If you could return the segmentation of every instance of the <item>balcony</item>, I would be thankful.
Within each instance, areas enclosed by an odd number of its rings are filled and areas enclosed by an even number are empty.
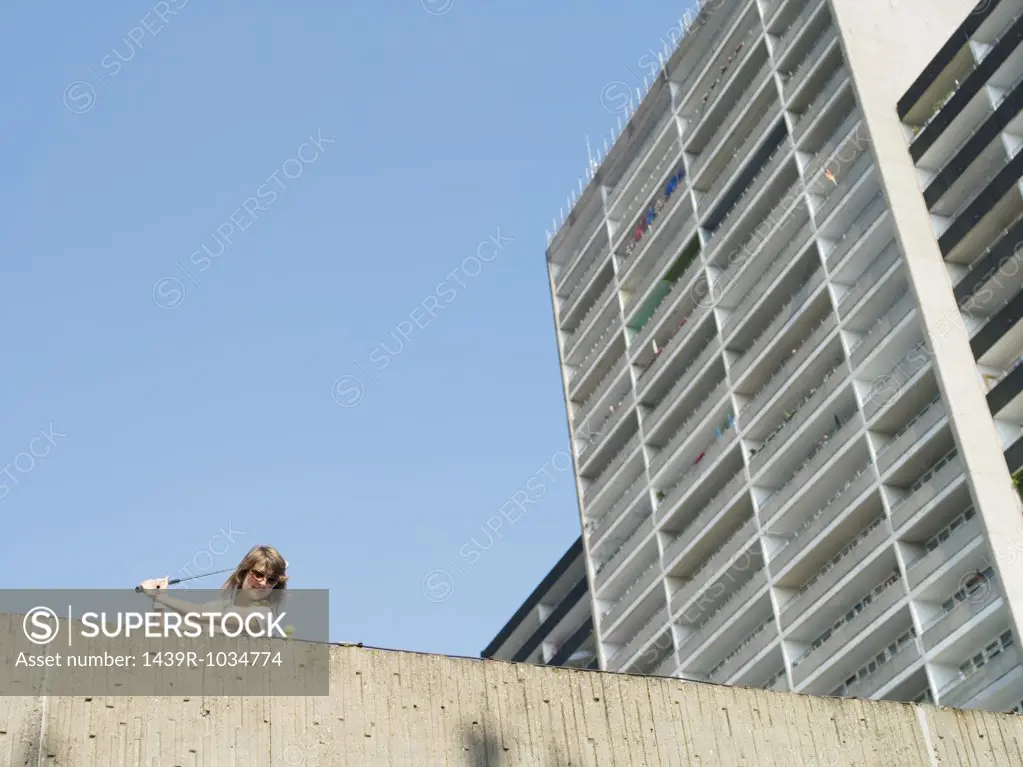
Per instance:
[[[640,448],[640,435],[636,434],[629,441],[608,464],[601,473],[584,491],[584,501],[588,503],[595,499],[604,488],[606,488],[619,469],[624,465],[627,459]]]
[[[883,517],[879,517],[857,536],[821,570],[802,587],[792,599],[781,606],[781,620],[783,629],[787,629],[798,617],[809,611],[812,606],[842,580],[861,562],[870,554],[889,541],[891,532]]]
[[[1004,677],[1018,669],[1020,662],[1018,650],[1013,646],[1003,651],[992,659],[986,661],[984,665],[967,676],[961,672],[954,679],[939,690],[939,706],[955,708],[965,708],[976,697]]]
[[[897,677],[915,664],[922,657],[914,640],[902,646],[894,655],[888,656],[885,662],[876,666],[876,670],[861,678],[851,685],[846,686],[841,696],[868,699],[872,698]]]
[[[564,357],[567,365],[576,365],[581,363],[580,357],[584,358],[598,341],[600,328],[607,327],[609,323],[613,323],[615,318],[611,314],[618,315],[617,307],[612,299],[616,292],[616,286],[613,280],[610,280],[600,295],[583,316],[575,331],[568,335],[565,346],[567,353]],[[602,318],[602,323],[597,324],[593,321]]]
[[[695,157],[691,166],[694,178],[698,178],[710,167],[720,162],[722,153],[727,151],[727,144],[735,140],[734,135],[738,128],[752,120],[756,125],[744,135],[740,147],[732,152],[724,169],[715,172],[714,178],[729,177],[736,171],[744,158],[750,154],[753,148],[766,133],[768,128],[780,115],[777,98],[773,91],[773,83],[770,76],[770,68],[765,66],[751,81],[743,96],[721,124],[724,128],[719,130],[712,139],[712,149],[703,151]],[[766,83],[770,85],[770,90],[762,91]],[[763,111],[758,114],[752,110]]]
[[[732,366],[732,381],[740,381],[753,364],[761,361],[764,351],[771,345],[776,342],[793,326],[802,319],[804,309],[813,303],[819,290],[824,291],[824,273],[818,269],[811,274],[792,295],[785,305],[778,311],[764,329],[756,338],[748,350],[744,352]],[[734,336],[728,342],[734,341]]]
[[[758,303],[766,299],[769,288],[780,274],[793,265],[797,254],[801,253],[807,245],[812,234],[812,225],[808,222],[794,235],[785,249],[750,289],[730,314],[724,324],[722,338],[730,338],[732,333],[746,320],[753,316],[753,308]]]
[[[836,44],[838,39],[837,31],[834,26],[829,26],[828,30],[823,34],[811,50],[795,65],[794,69],[784,75],[783,96],[786,102],[790,101],[795,93],[800,90],[804,83],[808,81],[809,75],[827,54],[832,45]]]
[[[609,347],[609,341],[617,336],[620,336],[622,329],[622,323],[620,315],[615,314],[599,333],[588,348],[578,356],[582,357],[576,365],[576,372],[572,380],[579,381],[586,379],[596,361],[601,358],[604,353]]]
[[[798,117],[793,128],[793,140],[797,142],[801,140],[818,118],[831,104],[836,103],[836,95],[852,83],[849,73],[845,66],[840,66],[829,78],[818,92],[811,99],[809,107]]]
[[[869,267],[858,277],[856,281],[842,297],[839,302],[839,314],[845,320],[850,313],[870,291],[886,280],[891,272],[897,267],[901,265],[901,255],[897,244],[893,241]]]
[[[867,466],[863,468],[856,476],[849,480],[843,488],[829,500],[793,534],[783,548],[776,552],[769,562],[773,573],[781,573],[794,558],[805,551],[820,534],[837,519],[852,507],[853,502],[857,499],[873,485],[874,475]]]
[[[730,424],[722,433],[714,433],[713,439],[706,443],[700,456],[690,464],[688,462],[696,451],[693,444],[686,445],[689,435],[684,431],[675,437],[682,440],[676,445],[669,445],[657,455],[664,454],[668,460],[659,464],[657,472],[675,461],[690,466],[673,484],[665,495],[665,506],[669,508],[674,506],[675,501],[683,497],[701,474],[714,464],[717,459],[734,445],[736,436]],[[655,482],[661,479],[655,476]],[[686,444],[685,450],[680,449]]]
[[[842,422],[841,426],[833,428],[816,443],[802,464],[781,487],[763,501],[760,514],[762,519],[769,519],[776,513],[801,489],[806,486],[809,481],[852,437],[861,431],[861,423],[858,415],[854,414]]]
[[[638,268],[627,271],[621,282],[622,290],[625,294],[624,309],[628,324],[634,324],[639,307],[643,306],[652,286],[667,279],[670,269],[695,235],[697,222],[690,214],[692,208],[687,198],[666,212],[667,217],[651,238],[659,241],[651,252],[661,253],[648,271],[643,272]],[[644,251],[637,260],[636,265],[649,262]],[[686,215],[670,216],[679,211],[683,211]],[[683,199],[681,195],[676,195],[675,199]],[[664,239],[672,237],[666,245]]]
[[[706,322],[709,311],[706,307],[698,306],[680,326],[676,328],[663,346],[654,355],[653,359],[637,375],[637,389],[640,402],[647,403],[651,401],[650,393],[661,383],[663,371],[675,368],[678,361],[687,357],[698,357],[706,347],[707,339],[712,339],[713,321]],[[642,365],[640,355],[636,355],[635,365]]]
[[[743,191],[737,195],[721,217],[716,211],[722,206],[715,201],[717,207],[711,208],[702,206],[704,217],[709,213],[719,220],[707,242],[705,252],[709,260],[714,260],[721,245],[733,231],[739,231],[737,223],[738,217],[756,207],[751,203],[763,190],[767,188],[779,169],[788,163],[791,167],[791,161],[794,155],[788,141],[783,137],[759,170],[757,170]],[[791,185],[791,179],[785,186]]]
[[[953,634],[972,622],[983,614],[997,610],[1005,604],[1000,589],[993,583],[989,582],[989,592],[986,596],[982,594],[976,599],[967,598],[960,602],[950,611],[942,614],[924,626],[922,638],[925,651],[932,650]]]
[[[696,595],[709,585],[713,575],[719,571],[748,544],[756,540],[757,526],[755,519],[749,519],[712,553],[703,564],[674,594],[671,599],[671,610],[674,615],[680,613]]]
[[[681,140],[675,135],[666,148],[654,162],[653,167],[648,170],[642,170],[637,174],[632,183],[643,182],[625,203],[625,195],[633,189],[622,188],[621,192],[608,203],[608,214],[617,222],[635,222],[639,219],[642,210],[650,208],[654,203],[653,198],[661,193],[668,181],[681,169],[682,159],[682,151]],[[635,223],[632,229],[623,226],[615,231],[612,237],[613,248],[617,253],[624,243],[622,239],[635,232]],[[676,127],[669,125],[670,119],[665,124],[663,137],[677,133]],[[678,185],[684,194],[687,190],[687,186]]]
[[[648,484],[647,475],[644,471],[634,480],[611,506],[607,512],[596,520],[590,530],[591,538],[594,542],[593,548],[599,547],[603,542],[600,538],[606,531],[611,529],[622,514],[646,494],[648,494]]]
[[[679,202],[688,199],[688,186],[684,185],[685,177],[684,168],[676,167],[663,186],[655,189],[654,196],[645,207],[631,214],[639,216],[615,234],[616,242],[615,252],[618,256],[622,271],[626,273],[638,263],[649,249],[648,247],[652,237],[651,232],[656,233],[659,222],[663,222],[678,206]]]
[[[858,368],[875,349],[891,334],[894,329],[900,326],[909,315],[915,311],[914,298],[911,293],[907,292],[901,295],[868,330],[861,339],[859,343],[853,346],[850,356],[851,363],[854,369]]]
[[[910,589],[915,589],[937,571],[952,561],[958,558],[981,543],[983,529],[979,519],[975,517],[955,530],[945,541],[940,543],[931,551],[922,557],[909,563],[907,567],[907,577]]]
[[[851,619],[843,621],[840,626],[836,627],[825,641],[815,648],[811,646],[799,657],[793,661],[793,682],[798,686],[830,660],[835,657],[903,598],[906,594],[899,580],[889,585],[878,595],[874,596],[868,605],[860,612],[855,614]]]
[[[716,666],[709,673],[707,678],[711,681],[728,680],[779,637],[775,620],[773,616],[751,633]]]
[[[845,262],[845,257],[862,243],[866,253],[879,250],[881,245],[891,237],[891,221],[884,196],[879,192],[857,218],[852,226],[837,241],[834,249],[827,253],[826,260],[829,269],[841,269]]]
[[[860,182],[867,178],[875,168],[873,156],[865,149],[858,159],[854,161],[847,171],[844,170],[838,183],[832,187],[819,205],[813,212],[814,221],[823,226],[828,219],[836,210],[842,202],[855,196],[853,190],[857,188]]]
[[[916,415],[894,435],[891,441],[881,447],[877,452],[877,463],[879,472],[884,475],[901,457],[908,455],[921,440],[938,425],[947,421],[947,416],[943,403],[938,399]]]
[[[819,11],[827,6],[826,2],[818,0],[808,0],[805,6],[799,13],[780,34],[778,42],[774,47],[774,58],[780,62],[784,60],[800,32],[808,27],[807,22]],[[819,22],[815,23],[814,27],[820,26]]]
[[[763,441],[750,463],[750,473],[754,476],[760,471],[770,458],[782,450],[791,436],[807,421],[811,419],[821,405],[847,381],[844,369],[840,370],[837,365],[827,373],[818,386],[810,389],[799,402],[786,413],[783,420]],[[819,346],[820,342],[834,330],[837,324],[833,316],[828,316],[811,336],[808,343],[802,346],[767,383],[762,391],[764,399],[759,393],[753,402],[767,403],[783,380],[791,380],[788,375],[802,364],[807,355],[799,353],[808,349],[812,352]],[[764,449],[773,441],[776,447],[769,452]],[[754,417],[762,411],[753,410]]]
[[[660,329],[661,324],[668,315],[682,306],[681,297],[692,298],[697,291],[696,280],[703,272],[703,265],[698,253],[686,268],[681,277],[674,281],[658,302],[649,309],[650,316],[637,331],[630,344],[632,350],[642,349],[654,335],[654,331]],[[690,322],[695,312],[705,307],[703,302],[694,300],[679,325]]]
[[[608,635],[614,631],[625,614],[631,611],[638,604],[640,596],[644,594],[663,574],[656,556],[654,561],[650,563],[634,582],[624,591],[622,595],[609,611],[603,616],[602,624],[607,627],[603,634]]]
[[[607,375],[626,353],[625,336],[621,320],[616,318],[601,332],[601,336],[587,357],[582,360],[577,368],[569,367],[569,378],[568,383],[569,399],[586,402],[594,392],[598,391],[599,382],[605,381]]]
[[[883,384],[880,391],[870,391],[863,408],[865,418],[869,423],[879,411],[893,402],[897,401],[903,390],[910,389],[909,384],[919,375],[930,366],[930,360],[928,355],[915,347],[911,352],[892,368],[887,375],[879,377],[878,381]],[[892,383],[898,388],[889,398],[886,391],[892,388]]]
[[[629,642],[610,659],[616,665],[627,667],[637,652],[641,650],[655,635],[658,631],[664,629],[669,621],[668,610],[666,606],[658,609],[654,614]]]
[[[676,653],[673,650],[658,666],[655,670],[652,675],[659,677],[674,677],[678,670],[678,661]]]
[[[628,363],[626,357],[622,356],[608,371],[596,385],[589,396],[578,408],[575,414],[574,423],[577,427],[590,417],[596,407],[608,394],[615,381],[620,379],[625,371]]]
[[[568,296],[560,302],[560,314],[566,326],[571,325],[571,320],[579,314],[578,310],[584,305],[582,300],[585,295],[595,304],[605,300],[608,294],[607,288],[613,286],[614,272],[609,260],[610,251],[609,246],[603,250],[598,258],[592,263],[583,276],[573,287]],[[601,274],[600,283],[606,283],[599,298],[594,299],[592,287],[598,274]],[[574,333],[584,325],[586,319],[582,319],[575,328]],[[590,315],[588,309],[586,316]]]
[[[591,474],[594,467],[590,464],[601,454],[603,449],[612,448],[617,440],[607,439],[625,419],[626,414],[635,414],[634,403],[631,390],[629,390],[614,404],[609,407],[609,411],[604,415],[603,420],[598,421],[594,418],[594,423],[580,430],[579,437],[587,440],[578,452],[578,462],[581,474]]]
[[[776,100],[772,100],[768,107],[739,147],[734,151],[724,168],[717,173],[709,189],[699,195],[701,206],[708,211],[719,198],[721,193],[731,181],[735,179],[741,166],[755,155],[754,149],[769,135],[769,128],[773,127],[782,117]],[[770,65],[765,64],[748,88],[748,92],[756,92],[767,80],[771,70]],[[722,123],[725,133],[731,130],[740,111],[748,106],[748,101],[739,101],[728,117],[728,121]]]
[[[654,530],[654,525],[652,517],[648,517],[639,524],[626,541],[621,544],[608,561],[596,566],[595,588],[598,592],[602,590],[610,578],[614,576],[628,556],[636,552],[639,548],[641,543],[651,536]]]
[[[668,444],[661,448],[651,462],[651,475],[656,474],[666,461],[692,434],[696,427],[721,401],[728,392],[728,383],[723,380],[702,402],[696,410],[677,428],[669,439]],[[719,343],[714,339],[704,350],[694,363],[688,366],[677,382],[647,421],[648,425],[647,434],[654,434],[662,424],[661,417],[673,404],[677,404],[683,397],[687,388],[697,380],[697,376],[720,351]]]
[[[953,450],[939,461],[913,484],[908,495],[891,503],[893,528],[898,529],[921,510],[941,495],[954,483],[964,478],[963,466],[957,452]]]
[[[729,620],[742,616],[746,616],[750,601],[765,590],[768,583],[766,571],[761,569],[756,572],[730,596],[716,608],[714,612],[699,626],[696,633],[680,647],[680,656],[684,659],[703,645],[717,633]],[[721,640],[718,636],[715,641]]]
[[[689,521],[675,537],[673,541],[664,548],[664,561],[669,568],[675,564],[702,536],[715,527],[719,517],[725,509],[731,507],[730,502],[745,485],[746,481],[744,474],[740,473],[735,476],[706,504],[702,508],[699,514],[693,519]]]

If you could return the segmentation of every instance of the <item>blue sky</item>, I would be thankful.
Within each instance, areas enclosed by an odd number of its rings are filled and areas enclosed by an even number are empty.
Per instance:
[[[130,587],[143,578],[231,567],[254,543],[272,542],[291,561],[292,586],[331,590],[331,640],[476,656],[579,533],[576,493],[567,464],[568,435],[544,258],[545,232],[586,166],[586,134],[598,145],[616,121],[614,111],[676,30],[686,2],[408,0],[398,3],[147,2],[93,5],[7,4],[3,10],[5,184],[0,192],[0,321],[6,330],[0,391],[0,508],[8,528],[3,588]],[[507,512],[495,536],[485,528],[503,507]]]

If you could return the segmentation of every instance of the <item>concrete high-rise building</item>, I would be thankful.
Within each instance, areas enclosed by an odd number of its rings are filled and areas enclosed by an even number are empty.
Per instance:
[[[1023,350],[1023,271],[1015,265],[1020,218],[1020,16],[1023,0],[983,0],[974,10],[954,0],[712,0],[695,17],[603,158],[593,161],[581,194],[549,243],[547,255],[581,505],[583,541],[600,668],[828,695],[938,702],[950,706],[1008,710],[1023,700],[1023,514],[1010,472],[1023,465],[1023,368],[1012,369]]]
[[[533,591],[508,622],[481,653],[481,658],[546,665],[596,669],[597,664],[590,599],[581,537],[572,545]]]

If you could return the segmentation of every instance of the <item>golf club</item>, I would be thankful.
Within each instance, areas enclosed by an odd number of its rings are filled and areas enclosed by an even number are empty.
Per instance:
[[[168,579],[168,586],[195,579],[232,572],[235,570],[234,566],[226,569],[180,578]],[[143,589],[140,585],[135,587],[135,593],[143,593]],[[285,560],[285,569],[290,564]]]

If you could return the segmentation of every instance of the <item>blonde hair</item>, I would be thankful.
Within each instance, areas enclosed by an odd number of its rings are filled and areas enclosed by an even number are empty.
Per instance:
[[[264,571],[268,576],[277,576],[278,580],[267,600],[274,607],[280,604],[284,596],[283,592],[286,588],[287,580],[286,572],[287,562],[273,546],[259,545],[252,548],[241,561],[223,585],[221,590],[233,601],[236,594],[243,586],[249,571],[256,569]]]

